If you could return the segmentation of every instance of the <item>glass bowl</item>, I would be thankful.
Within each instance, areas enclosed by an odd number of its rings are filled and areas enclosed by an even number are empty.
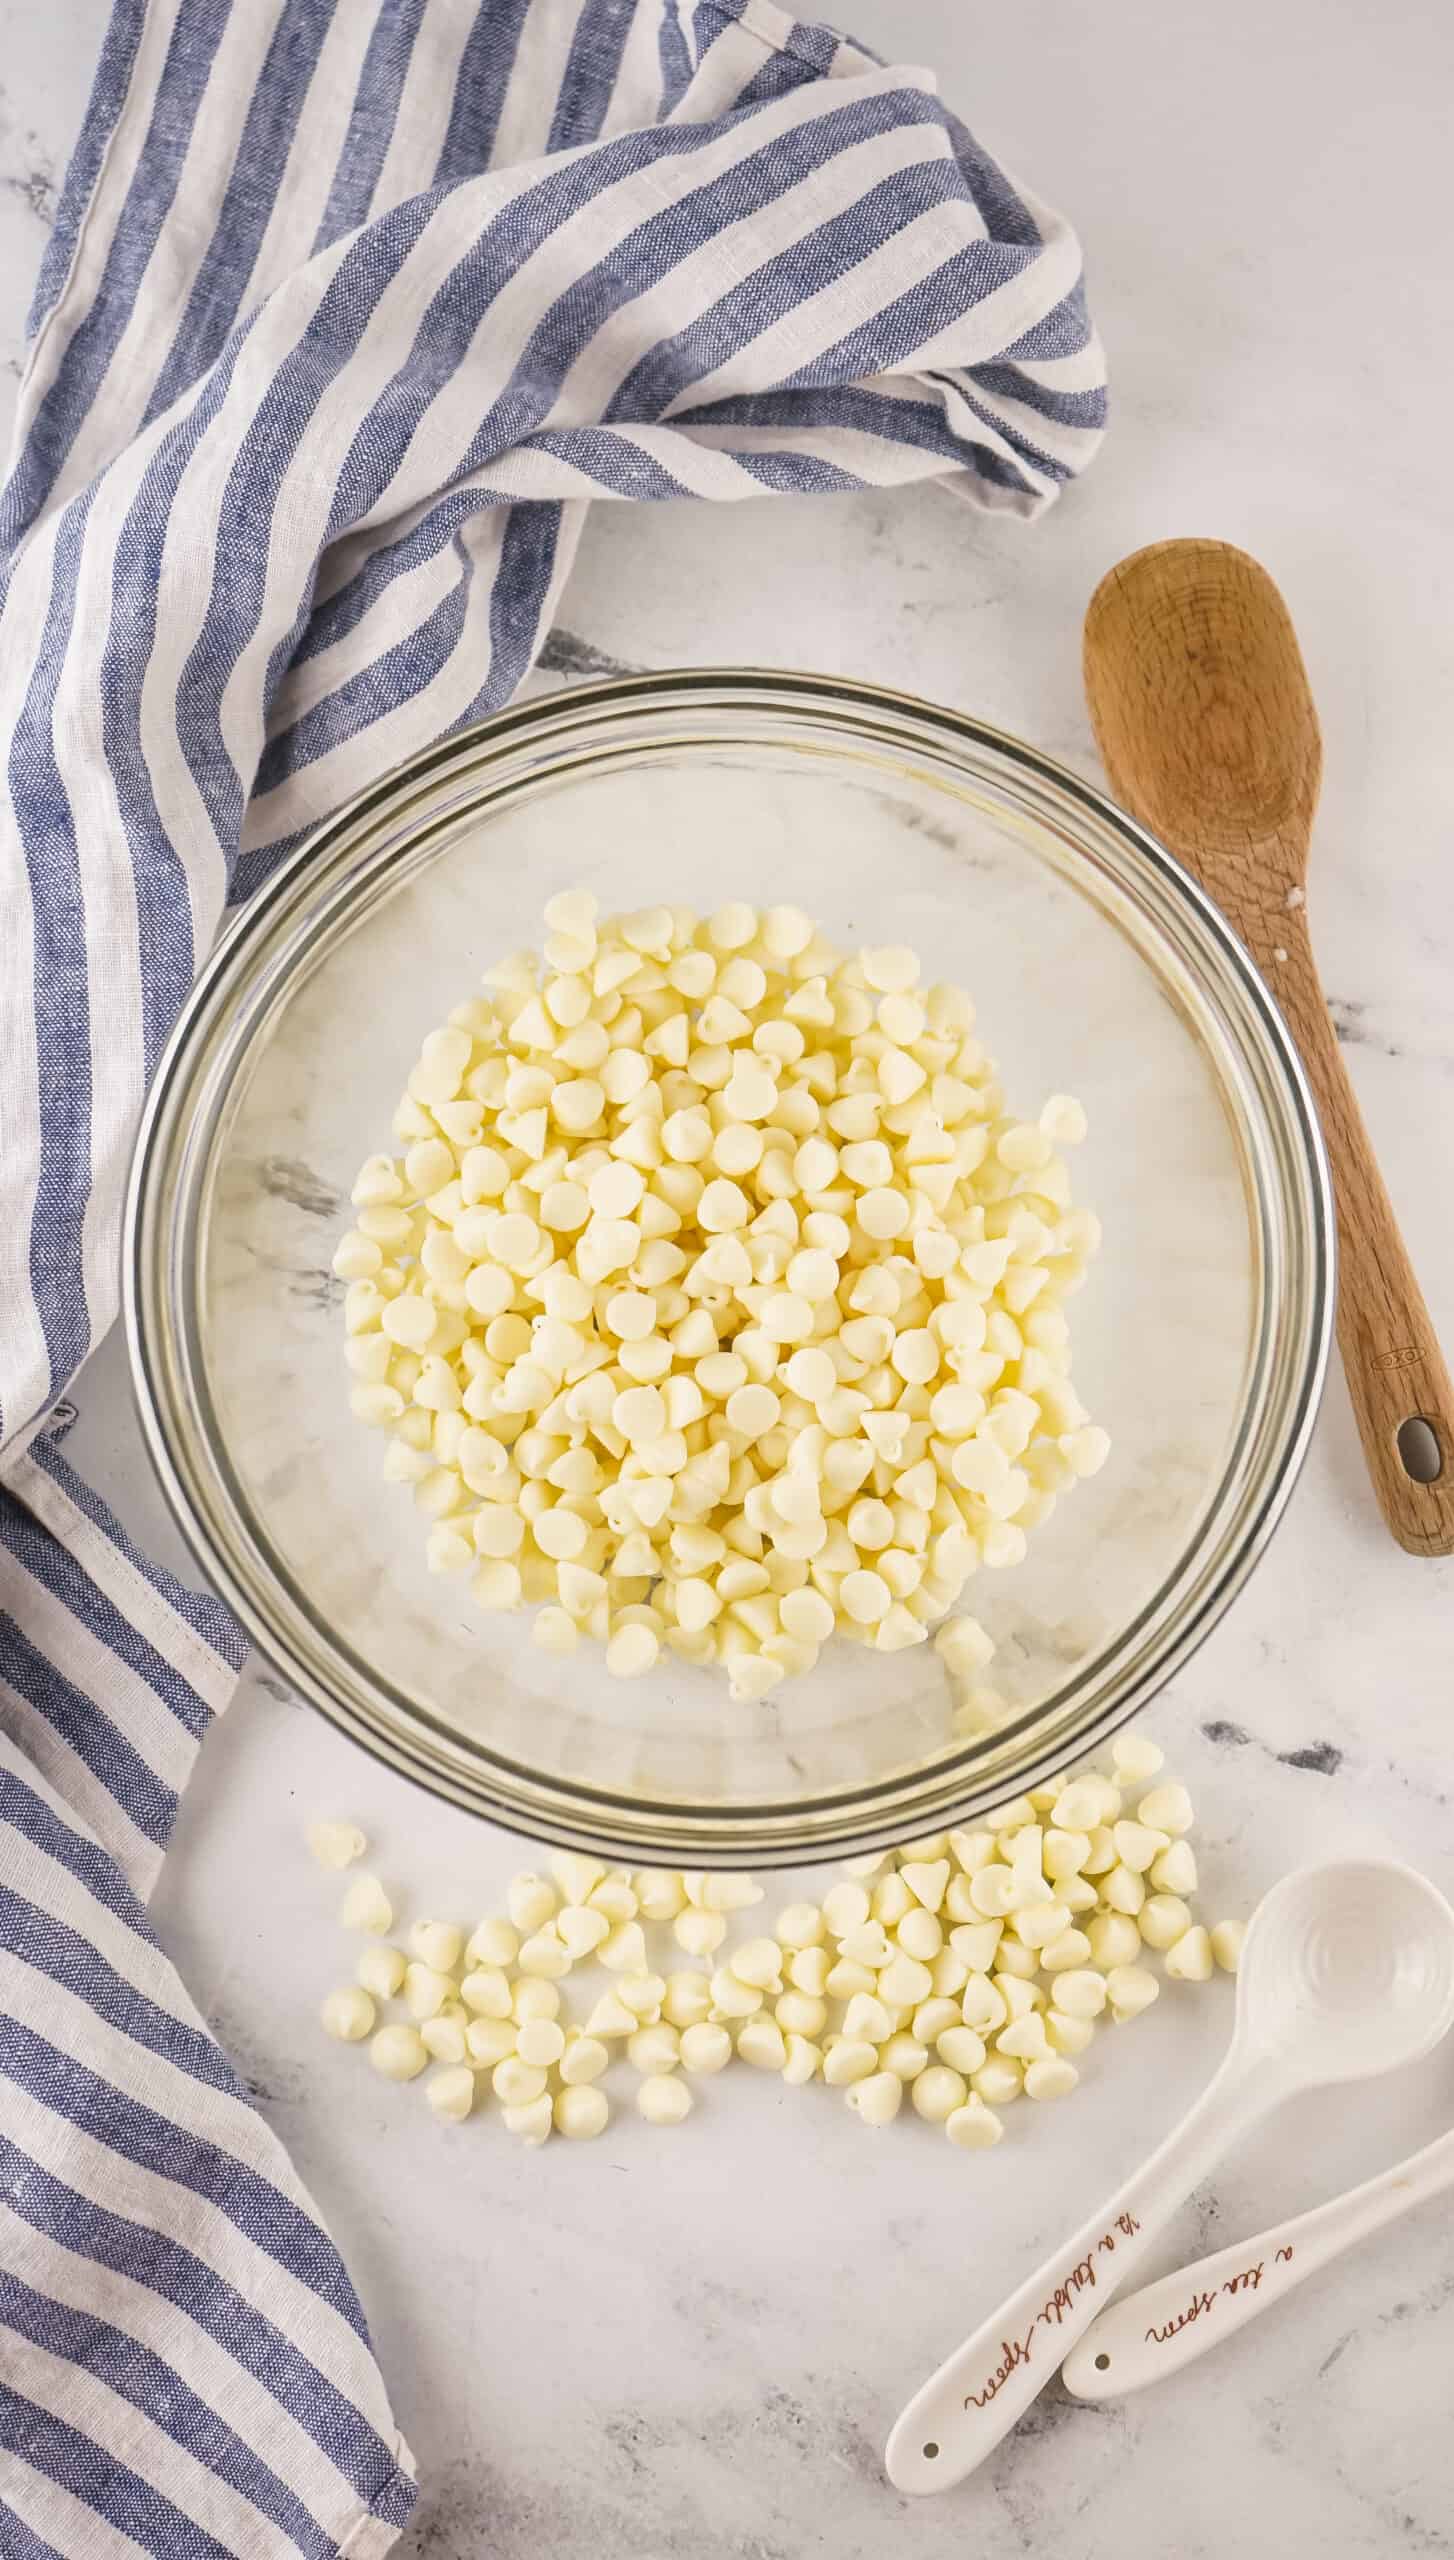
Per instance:
[[[208,1577],[291,1684],[378,1756],[450,1800],[533,1835],[639,1860],[714,1867],[820,1859],[925,1834],[982,1810],[1098,1743],[1151,1696],[1213,1626],[1272,1532],[1307,1444],[1327,1356],[1332,1258],[1329,1183],[1308,1090],[1274,1004],[1238,942],[1184,872],[1150,836],[1069,771],[972,719],[859,683],[770,673],[707,671],[611,682],[512,709],[432,750],[361,797],[287,861],[207,961],[154,1082],[136,1157],[128,1210],[126,1316],[143,1419],[165,1489]],[[887,1656],[833,1641],[814,1672],[750,1706],[730,1703],[725,1675],[664,1658],[644,1680],[612,1679],[596,1646],[551,1658],[531,1642],[527,1615],[483,1616],[461,1582],[431,1577],[409,1488],[383,1480],[383,1443],[351,1417],[333,1255],[358,1164],[381,1145],[421,1039],[506,951],[539,943],[544,901],[578,884],[613,907],[794,901],[843,946],[903,941],[971,995],[1013,1108],[1033,1113],[1050,1091],[1076,1092],[1091,1115],[1076,1191],[1103,1219],[1104,1248],[1072,1310],[1075,1384],[1114,1442],[1106,1470],[1058,1504],[1017,1569],[978,1575],[964,1599],[994,1635],[1006,1722],[976,1739],[955,1735],[945,1670],[931,1645]]]

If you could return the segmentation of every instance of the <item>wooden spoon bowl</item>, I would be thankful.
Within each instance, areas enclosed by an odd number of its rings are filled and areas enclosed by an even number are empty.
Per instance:
[[[1185,863],[1241,936],[1281,1007],[1318,1102],[1333,1173],[1339,1236],[1338,1334],[1371,1479],[1390,1529],[1407,1552],[1430,1557],[1454,1552],[1454,1393],[1334,1033],[1313,957],[1305,892],[1310,839],[1321,774],[1321,741],[1316,712],[1290,615],[1272,579],[1251,557],[1222,542],[1177,539],[1139,551],[1107,575],[1092,598],[1085,626],[1085,678],[1092,722],[1115,796]]]

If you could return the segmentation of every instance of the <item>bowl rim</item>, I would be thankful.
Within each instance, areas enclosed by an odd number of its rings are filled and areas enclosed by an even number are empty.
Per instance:
[[[135,1141],[124,1209],[122,1318],[143,1436],[167,1504],[203,1574],[287,1683],[376,1758],[449,1802],[533,1839],[637,1862],[741,1868],[823,1862],[943,1829],[1036,1784],[1097,1747],[1150,1700],[1205,1641],[1264,1553],[1303,1468],[1326,1376],[1333,1328],[1336,1233],[1327,1156],[1307,1076],[1269,987],[1214,902],[1162,842],[1094,785],[1037,747],[966,712],[863,679],[729,665],[614,676],[513,705],[431,744],[359,791],[288,852],[208,952],[158,1062]],[[222,993],[303,883],[316,881],[329,848],[344,859],[338,895],[360,867],[371,882],[421,839],[410,813],[410,791],[433,793],[457,768],[462,792],[487,807],[490,766],[522,744],[549,747],[601,722],[649,714],[665,706],[790,719],[796,711],[906,749],[915,743],[999,759],[1107,829],[1143,876],[1172,894],[1227,975],[1279,1102],[1304,1192],[1298,1231],[1307,1256],[1297,1359],[1282,1400],[1282,1425],[1251,1511],[1222,1542],[1221,1563],[1189,1608],[1179,1604],[1259,1409],[1250,1360],[1242,1407],[1216,1488],[1159,1588],[1078,1676],[1122,1656],[1145,1629],[1146,1661],[1130,1657],[1110,1697],[1070,1745],[1052,1738],[999,1774],[971,1772],[964,1750],[873,1780],[784,1802],[669,1805],[526,1767],[409,1703],[386,1722],[340,1693],[288,1642],[207,1512],[174,1393],[163,1213],[187,1124],[177,1111]],[[392,830],[381,846],[360,842],[350,869],[347,841],[387,812]],[[225,1471],[221,1444],[198,1427],[193,1434],[219,1483]],[[457,816],[458,799],[433,812],[431,826]],[[1148,919],[1148,935],[1172,950],[1163,927]],[[229,1495],[235,1526],[246,1510]]]

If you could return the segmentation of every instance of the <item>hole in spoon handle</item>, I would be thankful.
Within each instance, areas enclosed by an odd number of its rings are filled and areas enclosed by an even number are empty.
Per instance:
[[[1428,1485],[1439,1481],[1444,1472],[1444,1455],[1435,1426],[1423,1415],[1413,1415],[1404,1420],[1395,1436],[1398,1455],[1406,1475],[1416,1484]]]

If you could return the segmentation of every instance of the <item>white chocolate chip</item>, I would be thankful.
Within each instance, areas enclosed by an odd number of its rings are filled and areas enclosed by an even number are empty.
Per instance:
[[[325,1869],[336,1871],[344,1869],[365,1853],[368,1845],[364,1833],[354,1824],[336,1821],[319,1821],[308,1826],[307,1836],[308,1845],[317,1863]]]
[[[553,2117],[555,2129],[567,2139],[582,2140],[595,2138],[605,2130],[610,2118],[610,2104],[605,2092],[592,2084],[574,2082],[562,2087],[554,2100]]]
[[[1194,1817],[1191,1801],[1185,1788],[1175,1783],[1166,1783],[1154,1789],[1142,1799],[1137,1809],[1139,1822],[1177,1838],[1191,1827]]]
[[[446,2122],[462,2122],[472,2112],[475,2096],[475,2074],[467,2065],[459,2065],[437,2071],[426,2085],[425,2097],[435,2114]]]
[[[681,2123],[691,2111],[694,2103],[690,2088],[679,2074],[653,2076],[643,2079],[637,2091],[636,2104],[638,2113],[649,2125],[670,2126]]]
[[[1112,1966],[1106,1973],[1106,1987],[1113,2018],[1119,2023],[1134,2017],[1151,2005],[1159,1995],[1159,1986],[1154,1975],[1144,1968],[1133,1964]]]
[[[846,2098],[863,2123],[877,2128],[887,2124],[897,2116],[902,2102],[904,2082],[890,2071],[870,2071],[849,2084]]]
[[[505,2105],[502,2110],[502,2120],[507,2130],[519,2138],[529,2147],[538,2147],[548,2139],[553,2127],[553,2105],[548,2091],[525,2103]]]
[[[507,1904],[511,1923],[523,1936],[538,1931],[548,1922],[556,1910],[558,1898],[554,1886],[545,1879],[533,1874],[522,1874],[513,1880],[507,1892]]]
[[[732,2055],[732,2039],[726,2027],[718,2022],[704,2020],[687,2027],[680,2036],[679,2055],[683,2068],[693,2074],[714,2074],[726,2067]]]
[[[913,2108],[927,2121],[942,2124],[967,2103],[969,2092],[965,2080],[957,2070],[942,2063],[929,2065],[912,2082],[910,2092]]]
[[[1189,1906],[1179,1897],[1167,1893],[1148,1897],[1138,1916],[1139,1934],[1146,1945],[1165,1952],[1174,1947],[1192,1924]]]
[[[747,2020],[738,2031],[737,2052],[742,2059],[760,2069],[782,2071],[787,2061],[787,2045],[782,2028],[775,2020],[758,2015]]]
[[[585,2085],[598,2079],[607,2068],[610,2060],[609,2046],[590,2034],[576,2033],[568,2040],[558,2066],[560,2079],[565,2086]]]
[[[340,1912],[342,1926],[380,1936],[386,1935],[393,1922],[393,1909],[381,1885],[372,1876],[360,1876],[347,1888]]]
[[[451,2014],[440,2014],[421,2022],[419,2030],[421,2039],[432,2060],[449,2065],[460,2065],[470,2058],[466,2022],[458,2016]]]
[[[347,1985],[330,1992],[324,2000],[320,2014],[325,2033],[339,2041],[356,2042],[366,2039],[373,2031],[376,2015],[375,2004],[367,1990],[357,1985]]]
[[[377,2000],[395,1998],[403,1985],[407,1962],[402,1951],[394,1946],[370,1944],[361,1951],[355,1969],[357,1982]]]
[[[1213,1972],[1214,1958],[1209,1933],[1199,1924],[1187,1929],[1167,1950],[1165,1962],[1167,1975],[1176,1980],[1198,1982],[1208,1980]]]
[[[382,2026],[373,2036],[369,2046],[369,2055],[374,2068],[385,2078],[400,2081],[414,2079],[426,2066],[430,2057],[416,2027],[400,2023]]]
[[[1061,2054],[1052,2053],[1027,2064],[1024,2076],[1024,2090],[1026,2095],[1039,2100],[1053,2099],[1068,2094],[1077,2086],[1079,2076],[1072,2063]]]
[[[415,1957],[438,1972],[449,1973],[458,1965],[463,1947],[463,1932],[453,1924],[425,1919],[416,1923],[410,1931],[409,1944]]]
[[[1118,1783],[1130,1787],[1143,1782],[1157,1774],[1164,1764],[1164,1752],[1146,1737],[1124,1733],[1114,1738],[1111,1748]]]
[[[945,2121],[944,2130],[951,2143],[960,2148],[978,2150],[993,2147],[1002,2137],[1004,2128],[1000,2119],[975,2091],[962,2107],[955,2109]]]

